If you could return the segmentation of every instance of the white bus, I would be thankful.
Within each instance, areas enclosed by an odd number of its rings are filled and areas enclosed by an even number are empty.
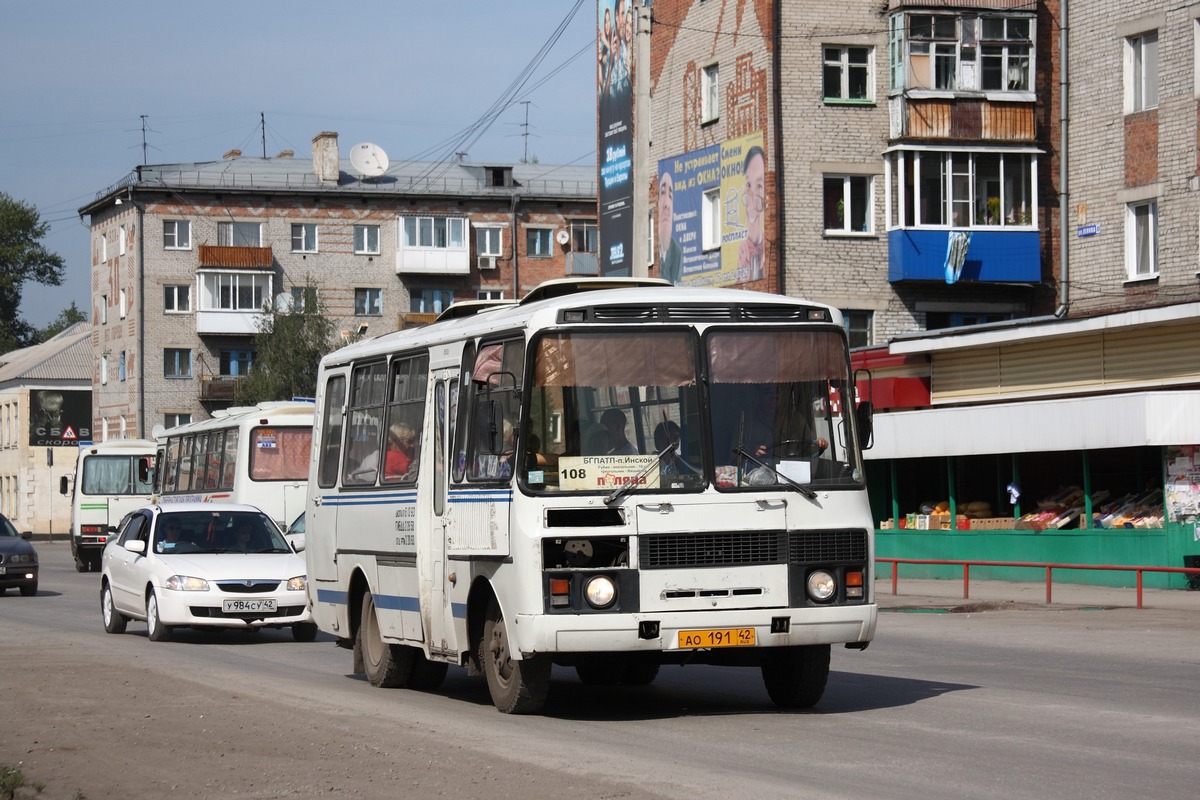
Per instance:
[[[505,713],[539,713],[547,697],[552,664],[573,666],[584,683],[649,684],[663,664],[700,663],[759,667],[772,701],[784,707],[811,707],[824,692],[832,643],[863,650],[873,638],[878,613],[873,593],[873,528],[858,442],[870,438],[870,406],[855,407],[846,338],[838,310],[804,300],[736,290],[676,288],[652,279],[543,283],[519,303],[447,310],[434,325],[354,343],[321,360],[307,519],[308,592],[316,623],[354,653],[354,668],[378,686],[436,689],[451,664],[485,676],[494,704]]]
[[[304,402],[268,402],[257,405],[216,411],[210,419],[185,424],[166,430],[156,429],[159,480],[155,486],[162,502],[228,502],[254,505],[266,513],[283,529],[304,511],[313,426],[313,404]]]
[[[152,468],[155,455],[155,443],[149,440],[133,439],[112,441],[80,447],[72,490],[68,476],[63,476],[60,482],[60,492],[65,495],[72,492],[71,550],[77,571],[99,570],[101,554],[111,532],[127,513],[149,502],[153,491]]]

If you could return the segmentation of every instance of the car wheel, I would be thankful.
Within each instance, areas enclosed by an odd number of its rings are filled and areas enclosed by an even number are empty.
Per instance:
[[[767,692],[774,703],[783,708],[810,708],[820,700],[826,686],[830,664],[830,645],[792,646],[771,648],[764,651],[761,670]]]
[[[502,611],[494,596],[489,602],[479,647],[478,657],[485,674],[490,694],[497,709],[504,713],[517,714],[538,714],[545,705],[549,689],[552,661],[544,655],[518,660],[511,658],[511,645]]]
[[[307,622],[302,623],[294,623],[291,628],[294,640],[298,642],[311,642],[315,640],[319,629],[315,623]]]
[[[148,637],[151,641],[160,642],[170,641],[172,632],[170,626],[163,624],[159,616],[159,608],[156,593],[152,590],[148,596],[146,608],[147,614]]]
[[[412,674],[413,662],[412,649],[383,641],[372,593],[368,592],[363,597],[358,636],[358,643],[366,676],[372,685],[384,688],[398,688],[407,684]]]
[[[115,608],[113,601],[111,586],[105,582],[102,589],[101,601],[104,626],[107,633],[114,634],[120,634],[125,632],[127,620]]]
[[[36,595],[38,587],[37,582],[29,584],[25,584],[20,587],[20,592],[22,596],[30,597]]]

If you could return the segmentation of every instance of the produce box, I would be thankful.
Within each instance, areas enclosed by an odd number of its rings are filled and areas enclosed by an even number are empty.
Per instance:
[[[946,530],[950,529],[950,514],[934,514],[929,516],[928,530]],[[956,515],[956,529],[963,530],[969,529],[966,515]]]
[[[1011,517],[991,517],[987,518],[971,519],[970,524],[970,530],[1012,530],[1015,526],[1015,520]]]

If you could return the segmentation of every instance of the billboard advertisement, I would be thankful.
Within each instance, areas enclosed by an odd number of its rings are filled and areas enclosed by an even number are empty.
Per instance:
[[[696,286],[732,286],[766,278],[767,254],[765,235],[766,218],[766,159],[761,131],[659,161],[658,169],[656,232],[656,262],[661,276],[676,284]]]
[[[599,226],[600,250],[599,273],[605,276],[628,276],[632,274],[633,248],[632,158],[633,154],[633,36],[634,14],[632,0],[599,0],[597,21],[598,105],[599,129],[598,155],[599,173]]]
[[[92,440],[92,392],[88,390],[31,390],[30,395],[30,447],[73,447]]]

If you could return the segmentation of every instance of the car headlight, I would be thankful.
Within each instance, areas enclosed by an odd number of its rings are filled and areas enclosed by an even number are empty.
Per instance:
[[[29,553],[20,553],[10,555],[8,559],[8,563],[13,564],[32,564],[37,562],[36,555]]]
[[[807,582],[808,595],[817,602],[824,602],[833,597],[836,591],[836,583],[833,575],[824,570],[816,570],[809,575]]]
[[[306,588],[306,575],[301,575],[290,578],[287,582],[287,590],[292,591],[304,591]]]
[[[202,578],[180,575],[173,575],[166,580],[165,585],[167,589],[182,591],[208,591],[210,588],[208,582]]]
[[[593,577],[586,582],[584,594],[588,604],[597,609],[607,608],[613,604],[616,598],[616,587],[611,578],[607,576],[602,575]]]

